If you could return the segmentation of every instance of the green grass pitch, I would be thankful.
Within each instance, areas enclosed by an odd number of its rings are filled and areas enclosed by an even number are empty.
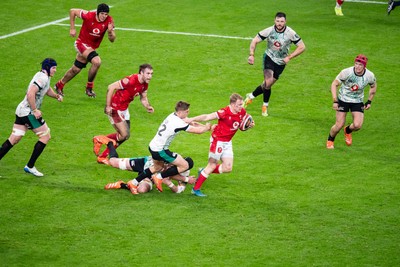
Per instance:
[[[387,16],[385,3],[344,2],[344,17],[334,16],[334,0],[275,1],[271,0],[198,0],[152,1],[110,0],[109,5],[116,24],[117,41],[112,44],[105,39],[98,51],[102,59],[102,65],[95,82],[96,99],[89,99],[84,93],[87,68],[67,85],[63,104],[47,97],[42,108],[43,116],[51,129],[52,139],[35,165],[46,175],[41,179],[25,174],[23,169],[37,139],[31,131],[0,162],[0,266],[400,266],[400,205],[399,184],[400,160],[399,35],[400,9]],[[307,48],[305,53],[291,61],[273,90],[268,118],[261,117],[261,97],[257,98],[247,109],[256,122],[256,127],[247,132],[239,132],[233,139],[235,157],[233,173],[211,176],[202,188],[208,198],[196,198],[187,190],[178,196],[167,190],[134,196],[127,191],[105,191],[103,187],[107,182],[132,179],[133,174],[97,164],[92,149],[92,136],[113,131],[103,110],[107,85],[137,71],[139,65],[148,61],[154,68],[154,75],[149,87],[148,97],[155,109],[155,114],[147,114],[137,99],[131,105],[132,137],[117,150],[124,157],[148,155],[147,147],[162,119],[170,113],[179,99],[191,102],[191,116],[212,112],[228,104],[229,94],[236,92],[244,96],[262,82],[261,59],[264,45],[257,46],[255,66],[246,64],[250,39],[259,31],[272,24],[276,11],[287,12],[287,22],[303,39]],[[0,32],[1,69],[0,74],[0,144],[10,135],[15,109],[24,96],[28,83],[45,57],[55,57],[59,69],[52,81],[53,86],[73,63],[75,55],[67,18],[70,7],[94,9],[100,1],[38,1],[4,0],[2,4],[2,26]],[[369,56],[368,68],[377,76],[378,90],[370,110],[366,111],[363,129],[353,134],[353,146],[346,147],[342,132],[337,136],[333,152],[325,148],[326,137],[336,117],[331,105],[330,84],[340,70],[351,65],[359,52]],[[207,163],[209,134],[197,135],[180,133],[170,149],[192,157],[196,163],[192,173]]]

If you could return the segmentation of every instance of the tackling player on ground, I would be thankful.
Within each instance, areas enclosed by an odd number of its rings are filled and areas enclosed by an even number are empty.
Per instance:
[[[147,168],[153,166],[153,161],[151,156],[140,157],[130,158],[119,158],[111,140],[109,139],[108,145],[110,152],[110,156],[109,165],[115,168],[123,170],[131,171],[141,173]],[[193,185],[195,181],[195,177],[189,176],[190,172],[189,170],[174,176],[163,179],[163,183],[167,185],[173,193],[181,193],[185,190],[187,182],[188,183]],[[145,193],[151,191],[152,187],[152,181],[148,178],[146,178],[140,182],[137,189],[138,193]],[[128,184],[121,180],[116,182],[107,184],[105,187],[106,190],[115,189],[129,189]],[[193,160],[189,157],[185,157],[184,159],[189,162],[189,165],[193,166]],[[178,185],[176,185],[170,180],[172,179],[178,181]],[[166,164],[163,169],[163,170],[171,166]]]

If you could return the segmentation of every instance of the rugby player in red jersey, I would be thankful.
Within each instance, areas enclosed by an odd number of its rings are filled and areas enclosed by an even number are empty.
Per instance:
[[[101,64],[101,59],[96,50],[100,45],[106,32],[107,32],[108,38],[110,42],[114,42],[116,38],[113,19],[109,14],[109,6],[103,3],[99,4],[96,11],[89,11],[74,8],[70,10],[70,36],[76,37],[75,20],[76,17],[82,18],[83,22],[79,35],[74,45],[77,52],[76,58],[73,65],[65,74],[62,79],[56,83],[55,87],[58,94],[63,95],[63,89],[66,83],[71,80],[90,62],[91,66],[88,72],[88,81],[86,85],[86,94],[90,97],[96,97],[94,90],[93,92],[95,78]]]
[[[106,104],[104,112],[108,115],[110,122],[116,131],[115,133],[108,134],[107,137],[114,141],[115,147],[117,147],[130,137],[130,120],[129,105],[138,95],[143,106],[149,113],[153,113],[154,109],[149,102],[147,95],[148,86],[153,74],[153,69],[151,65],[146,63],[139,66],[139,70],[138,74],[133,74],[113,83],[109,85],[106,98]],[[105,143],[101,135],[93,137],[94,147],[94,153],[98,156],[97,160],[99,163],[108,164],[108,156],[109,152],[108,148],[100,154],[101,145]]]

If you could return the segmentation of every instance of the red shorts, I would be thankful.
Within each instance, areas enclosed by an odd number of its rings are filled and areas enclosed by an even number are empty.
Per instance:
[[[108,116],[110,123],[113,124],[119,123],[123,121],[130,120],[130,116],[129,109],[123,110],[123,111],[112,109],[111,116],[109,114]]]
[[[82,42],[78,39],[79,40],[76,40],[74,44],[76,52],[77,51],[80,55],[84,54],[82,53],[88,49],[92,49],[94,50],[96,49],[87,44]]]

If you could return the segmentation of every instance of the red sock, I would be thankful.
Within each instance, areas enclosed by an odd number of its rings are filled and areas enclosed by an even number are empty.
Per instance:
[[[108,156],[109,154],[109,149],[107,148],[100,154],[102,155],[98,156],[103,158]]]
[[[204,174],[200,173],[199,177],[197,179],[195,184],[193,188],[195,190],[199,190],[207,178],[202,175]]]
[[[339,6],[341,6],[343,4],[344,0],[338,0],[336,1]]]
[[[111,133],[113,134],[108,134],[107,137],[113,140],[118,141],[117,136],[119,134],[115,133]]]
[[[87,82],[86,88],[91,89],[93,89],[94,86],[94,82]]]
[[[63,81],[59,80],[56,84],[57,88],[61,90],[62,90],[65,84],[61,82]]]
[[[218,164],[215,169],[214,169],[212,173],[219,174],[220,174],[219,168],[220,166],[220,164]]]

